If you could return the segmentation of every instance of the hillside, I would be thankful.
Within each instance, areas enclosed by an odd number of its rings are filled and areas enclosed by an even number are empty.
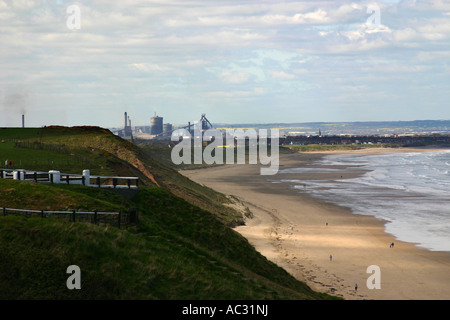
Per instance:
[[[0,179],[0,206],[31,209],[74,210],[125,210],[139,207],[139,224],[125,229],[69,221],[65,219],[26,218],[18,216],[0,216],[0,299],[297,299],[329,299],[333,297],[315,292],[261,255],[241,236],[229,227],[239,213],[234,211],[232,218],[227,216],[227,208],[219,202],[227,198],[179,176],[177,172],[151,159],[133,145],[97,128],[45,128],[34,149],[13,147],[18,140],[34,143],[35,133],[4,135],[0,156],[4,159],[6,151],[10,159],[26,161],[15,157],[25,150],[33,157],[34,150],[41,154],[34,158],[36,169],[43,170],[50,156],[58,154],[65,157],[60,161],[71,164],[73,170],[78,171],[89,161],[98,165],[92,171],[112,174],[135,173],[142,177],[143,185],[134,197],[127,200],[110,190],[68,185],[46,185],[29,182]],[[66,268],[73,264],[78,265],[82,273],[82,290],[68,290],[66,286]],[[73,149],[77,149],[87,159],[77,167]],[[215,213],[204,209],[192,202],[215,208]],[[214,205],[208,204],[209,195],[216,196]],[[142,165],[145,173],[137,172]]]
[[[83,169],[90,169],[92,175],[105,175],[136,176],[140,178],[140,184],[148,186],[160,186],[191,203],[215,214],[221,221],[230,226],[238,225],[243,223],[242,213],[223,204],[231,204],[235,201],[209,188],[200,186],[189,179],[181,175],[174,169],[155,160],[140,148],[102,128],[96,127],[69,127],[52,126],[43,128],[7,129],[0,129],[0,156],[1,164],[7,159],[14,161],[16,167],[46,171],[50,169],[73,173],[81,173]]]

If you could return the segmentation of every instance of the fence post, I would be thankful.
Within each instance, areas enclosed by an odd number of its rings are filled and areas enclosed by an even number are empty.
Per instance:
[[[49,171],[50,179],[51,183],[58,184],[61,182],[61,175],[60,171],[52,170]]]
[[[117,184],[117,178],[113,178],[113,187],[116,188]]]
[[[118,227],[120,230],[121,226],[121,211],[119,211],[118,216]]]
[[[96,181],[99,188],[100,188],[100,177],[99,176],[95,179],[98,181]]]
[[[6,216],[6,209],[7,208],[3,207],[3,216]]]
[[[34,175],[34,181],[37,182],[37,173],[35,170]]]
[[[75,210],[73,210],[72,215],[72,222],[75,222],[76,218],[75,217]]]
[[[90,170],[86,169],[82,172],[84,178],[83,183],[85,185],[89,186],[90,184]]]
[[[131,188],[131,179],[127,179],[128,188]]]
[[[41,210],[41,218],[44,218],[44,210]]]
[[[94,213],[94,224],[98,225],[97,224],[97,210],[95,210]]]

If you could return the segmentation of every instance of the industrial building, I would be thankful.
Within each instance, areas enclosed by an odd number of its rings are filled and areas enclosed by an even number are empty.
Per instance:
[[[197,122],[194,123],[188,122],[188,125],[184,126],[176,127],[172,124],[163,122],[163,117],[161,117],[156,114],[150,118],[150,126],[146,125],[142,126],[135,126],[133,132],[131,124],[131,120],[127,113],[128,112],[124,112],[124,125],[123,129],[114,130],[119,136],[124,137],[128,137],[144,139],[165,139],[170,138],[173,131],[181,128],[186,129],[193,134],[194,126],[199,125],[203,134],[207,130],[213,128],[213,126],[209,120],[207,119],[205,114],[202,114],[201,119]]]
[[[170,136],[172,131],[173,131],[173,125],[169,123],[164,123],[163,128],[164,137],[165,136]]]
[[[134,131],[136,133],[150,134],[150,128],[152,127],[148,126],[135,126]]]
[[[118,135],[122,137],[131,137],[132,135],[131,120],[129,116],[128,117],[127,112],[124,112],[124,127],[123,129],[118,131]]]
[[[155,116],[151,118],[151,130],[150,134],[153,135],[158,135],[162,133],[163,133],[163,117],[160,117],[156,115]]]

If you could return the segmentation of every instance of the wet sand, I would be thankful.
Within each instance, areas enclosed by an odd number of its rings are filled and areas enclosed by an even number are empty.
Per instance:
[[[253,218],[247,219],[244,226],[235,227],[235,230],[245,236],[256,249],[269,259],[285,269],[298,279],[304,281],[315,290],[328,293],[348,299],[405,300],[450,300],[450,252],[435,252],[420,248],[411,243],[399,241],[384,231],[385,222],[370,216],[354,214],[347,208],[325,203],[293,189],[287,184],[269,182],[275,176],[260,176],[259,165],[226,165],[204,169],[180,171],[192,180],[228,195],[233,195],[242,201],[253,213]],[[308,166],[326,153],[302,153],[296,154],[280,155],[280,169]],[[380,289],[368,289],[367,282],[372,273],[367,273],[367,268],[373,264],[380,268]],[[278,173],[275,179],[318,179],[317,175],[303,173],[298,175]],[[344,153],[410,152],[415,151],[420,152],[430,150],[412,149],[373,150],[348,151]],[[364,172],[338,173],[345,178]],[[329,179],[336,173],[324,173]],[[393,248],[388,245],[392,242],[396,243]],[[355,283],[359,287],[355,291]]]

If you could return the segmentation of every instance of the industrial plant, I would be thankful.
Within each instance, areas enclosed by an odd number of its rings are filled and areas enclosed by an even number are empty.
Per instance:
[[[279,145],[300,145],[317,144],[321,145],[350,144],[373,144],[394,143],[425,145],[433,143],[438,145],[450,143],[449,130],[449,121],[442,120],[438,121],[383,122],[376,123],[372,122],[338,123],[297,123],[285,124],[280,128],[281,124],[271,124],[253,125],[249,124],[227,125],[228,128],[215,128],[203,113],[198,121],[176,126],[170,123],[164,123],[163,117],[156,115],[150,118],[150,126],[135,126],[133,131],[130,118],[125,111],[124,116],[124,124],[122,128],[110,130],[114,133],[127,139],[135,138],[145,140],[170,140],[173,132],[178,129],[185,129],[192,135],[195,129],[201,129],[203,135],[208,129],[216,129],[222,132],[226,140],[227,136],[227,129],[231,130],[244,127],[249,128],[279,128]],[[203,137],[203,141],[211,141],[212,137]],[[22,115],[22,127],[26,119]],[[327,128],[325,134],[320,126]],[[382,131],[379,127],[384,126]]]
[[[124,111],[124,123],[123,128],[117,129],[112,131],[118,135],[125,138],[132,138],[130,137],[145,139],[151,139],[166,138],[170,136],[174,129],[173,124],[169,123],[164,123],[163,118],[155,114],[154,116],[150,118],[150,125],[140,126],[134,126],[134,129],[131,125],[131,120],[129,115]]]

